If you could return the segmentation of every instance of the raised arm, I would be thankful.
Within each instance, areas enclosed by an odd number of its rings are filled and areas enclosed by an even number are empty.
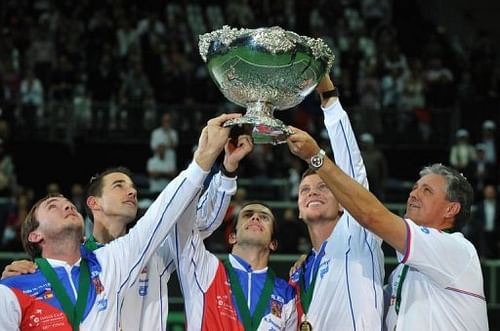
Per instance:
[[[197,198],[209,170],[223,149],[229,134],[229,129],[214,124],[212,119],[201,133],[199,144],[194,160],[187,169],[183,171],[164,189],[142,217],[127,235],[112,242],[96,252],[97,257],[105,256],[115,262],[116,280],[120,282],[120,288],[130,284],[137,276],[153,253],[162,243],[172,228]],[[222,123],[229,119],[242,116],[238,114],[225,114],[215,118]]]
[[[328,133],[333,155],[336,165],[346,173],[364,186],[368,188],[368,184],[366,171],[358,144],[350,121],[348,115],[342,106],[336,92],[336,88],[333,83],[328,74],[326,74],[316,89],[321,99],[321,106],[324,116],[324,123]]]
[[[326,156],[323,165],[316,171],[333,193],[342,206],[364,227],[376,234],[393,247],[400,252],[405,252],[406,244],[407,231],[405,223],[401,218],[391,212],[371,193],[364,187],[347,175]],[[289,137],[287,142],[291,152],[303,160],[307,161],[320,150],[319,146],[309,134],[296,128],[291,128],[295,133]]]

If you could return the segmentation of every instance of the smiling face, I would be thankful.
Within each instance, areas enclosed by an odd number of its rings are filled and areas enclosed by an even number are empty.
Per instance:
[[[334,195],[320,177],[318,174],[310,174],[303,178],[299,186],[298,205],[300,218],[304,220],[307,223],[311,223],[323,220],[334,220],[339,216],[340,206]]]
[[[120,172],[114,172],[103,177],[103,182],[102,193],[100,197],[95,197],[100,210],[107,218],[118,219],[127,224],[133,222],[138,212],[137,197],[137,191],[133,182],[129,176]]]
[[[273,237],[274,225],[275,219],[270,209],[263,205],[257,203],[245,205],[238,214],[238,219],[236,225],[235,232],[230,235],[229,242],[231,245],[238,244],[247,244],[259,246],[267,246],[272,250],[274,250]]]
[[[436,174],[429,174],[422,177],[415,183],[407,201],[407,208],[405,216],[413,221],[418,225],[427,226],[435,228],[440,228],[440,224],[447,218],[451,206],[458,203],[448,201],[446,190],[446,181],[444,177]]]

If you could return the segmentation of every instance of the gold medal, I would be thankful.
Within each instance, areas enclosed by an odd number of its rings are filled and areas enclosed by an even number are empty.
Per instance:
[[[306,320],[305,320],[300,323],[300,331],[311,331],[313,330],[312,326],[310,322]]]

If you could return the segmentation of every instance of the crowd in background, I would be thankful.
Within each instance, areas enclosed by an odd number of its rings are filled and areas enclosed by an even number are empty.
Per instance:
[[[216,89],[198,52],[198,35],[226,26],[251,28],[277,25],[304,35],[325,40],[336,55],[332,75],[339,89],[342,104],[349,112],[363,151],[372,190],[379,198],[384,199],[384,180],[388,177],[386,160],[376,145],[396,143],[449,146],[449,164],[462,171],[474,184],[477,194],[477,218],[467,231],[484,257],[499,257],[499,212],[492,213],[492,204],[482,201],[496,199],[499,171],[497,157],[491,158],[491,151],[498,151],[496,124],[499,118],[500,68],[494,41],[486,32],[476,31],[474,41],[464,40],[428,20],[421,15],[416,1],[367,0],[315,1],[313,7],[309,1],[295,0],[170,1],[166,2],[114,0],[101,1],[10,0],[0,3],[0,245],[7,249],[21,249],[15,244],[18,228],[36,194],[15,170],[15,163],[9,153],[9,145],[18,140],[43,139],[60,140],[78,150],[75,141],[79,136],[106,137],[109,132],[120,131],[129,136],[144,137],[144,144],[151,147],[151,159],[143,159],[145,185],[161,185],[183,168],[185,155],[191,155],[198,132],[208,118],[217,113],[238,110]],[[258,145],[239,170],[241,178],[285,178],[290,189],[284,200],[295,200],[294,189],[304,166],[290,158],[284,149],[269,145]],[[319,141],[327,141],[317,98],[313,93],[292,111],[281,112],[275,116],[314,134]],[[176,137],[167,144],[152,143],[153,132],[164,119],[163,113],[168,113],[169,126],[174,128]],[[46,183],[47,190],[70,190],[76,202],[82,204],[84,184]],[[296,235],[292,244],[284,243],[282,253],[307,251],[307,238]],[[295,209],[283,209],[281,222],[287,227],[298,222]],[[305,233],[300,226],[293,233]],[[163,172],[157,168],[162,166],[169,167]]]

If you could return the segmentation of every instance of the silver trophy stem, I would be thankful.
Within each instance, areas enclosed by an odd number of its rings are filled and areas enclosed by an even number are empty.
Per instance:
[[[236,119],[229,120],[224,123],[224,127],[235,126],[251,126],[251,133],[255,144],[265,144],[269,143],[275,145],[285,143],[287,138],[291,133],[287,126],[280,120],[273,117],[275,106],[267,102],[258,101],[256,102],[249,102],[247,105],[247,110],[244,116]]]

